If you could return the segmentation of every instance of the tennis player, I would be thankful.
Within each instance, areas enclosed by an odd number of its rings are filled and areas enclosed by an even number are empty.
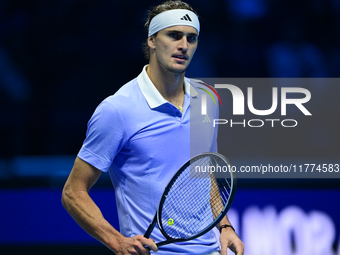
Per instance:
[[[119,91],[106,99],[98,106],[89,122],[85,141],[77,156],[72,170],[63,190],[62,201],[65,208],[82,228],[118,255],[129,254],[147,254],[158,251],[158,254],[227,254],[227,246],[238,255],[244,254],[244,245],[233,230],[226,216],[219,225],[221,250],[213,230],[193,241],[166,245],[158,250],[156,243],[165,239],[156,227],[150,238],[144,238],[143,235],[151,222],[165,187],[174,174],[190,157],[190,102],[199,98],[197,90],[184,75],[187,68],[193,57],[197,47],[200,26],[197,14],[187,3],[180,1],[168,1],[156,7],[150,12],[146,27],[148,29],[147,52],[149,63],[136,78],[121,87]],[[115,191],[120,229],[120,233],[104,218],[100,210],[89,195],[89,190],[99,178],[102,172],[109,172]],[[212,129],[213,135],[204,137],[204,142],[197,148],[197,152],[217,151],[216,131]]]

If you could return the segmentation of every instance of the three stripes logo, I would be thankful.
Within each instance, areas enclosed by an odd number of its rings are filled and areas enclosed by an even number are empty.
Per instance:
[[[217,107],[217,103],[212,93],[208,90],[204,88],[198,87],[197,88],[202,90],[207,93],[206,94],[202,94],[202,98],[201,113],[203,115],[205,115],[203,122],[211,122],[211,121],[208,115],[207,116],[207,94],[209,95],[211,97]],[[217,97],[222,107],[222,102],[220,97],[215,89],[211,86],[203,82],[197,82],[202,85],[203,85],[212,91]]]
[[[203,118],[203,122],[211,122],[211,121],[208,115],[205,115],[204,120]]]
[[[183,20],[184,20],[192,22],[192,21],[189,15],[187,14],[180,19]]]

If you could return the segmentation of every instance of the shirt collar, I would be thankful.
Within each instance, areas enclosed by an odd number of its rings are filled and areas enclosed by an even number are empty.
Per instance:
[[[137,78],[137,81],[140,88],[142,92],[150,107],[151,108],[155,108],[165,103],[168,103],[168,101],[164,99],[152,82],[149,77],[146,71],[146,69],[147,65],[145,65],[142,71]],[[184,80],[185,93],[190,96],[195,98],[198,94],[194,87],[190,84],[190,79],[185,77]]]

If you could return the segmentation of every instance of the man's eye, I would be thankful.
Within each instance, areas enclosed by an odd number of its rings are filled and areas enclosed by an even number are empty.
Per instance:
[[[182,38],[181,37],[179,34],[175,33],[170,33],[169,36],[174,39],[178,40]]]
[[[188,36],[187,41],[188,39],[188,42],[192,43],[196,41],[196,36]]]

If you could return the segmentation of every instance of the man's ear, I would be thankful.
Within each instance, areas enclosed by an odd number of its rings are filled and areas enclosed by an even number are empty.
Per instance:
[[[148,37],[147,41],[148,45],[150,48],[151,49],[155,49],[155,38],[152,34],[152,36]]]

